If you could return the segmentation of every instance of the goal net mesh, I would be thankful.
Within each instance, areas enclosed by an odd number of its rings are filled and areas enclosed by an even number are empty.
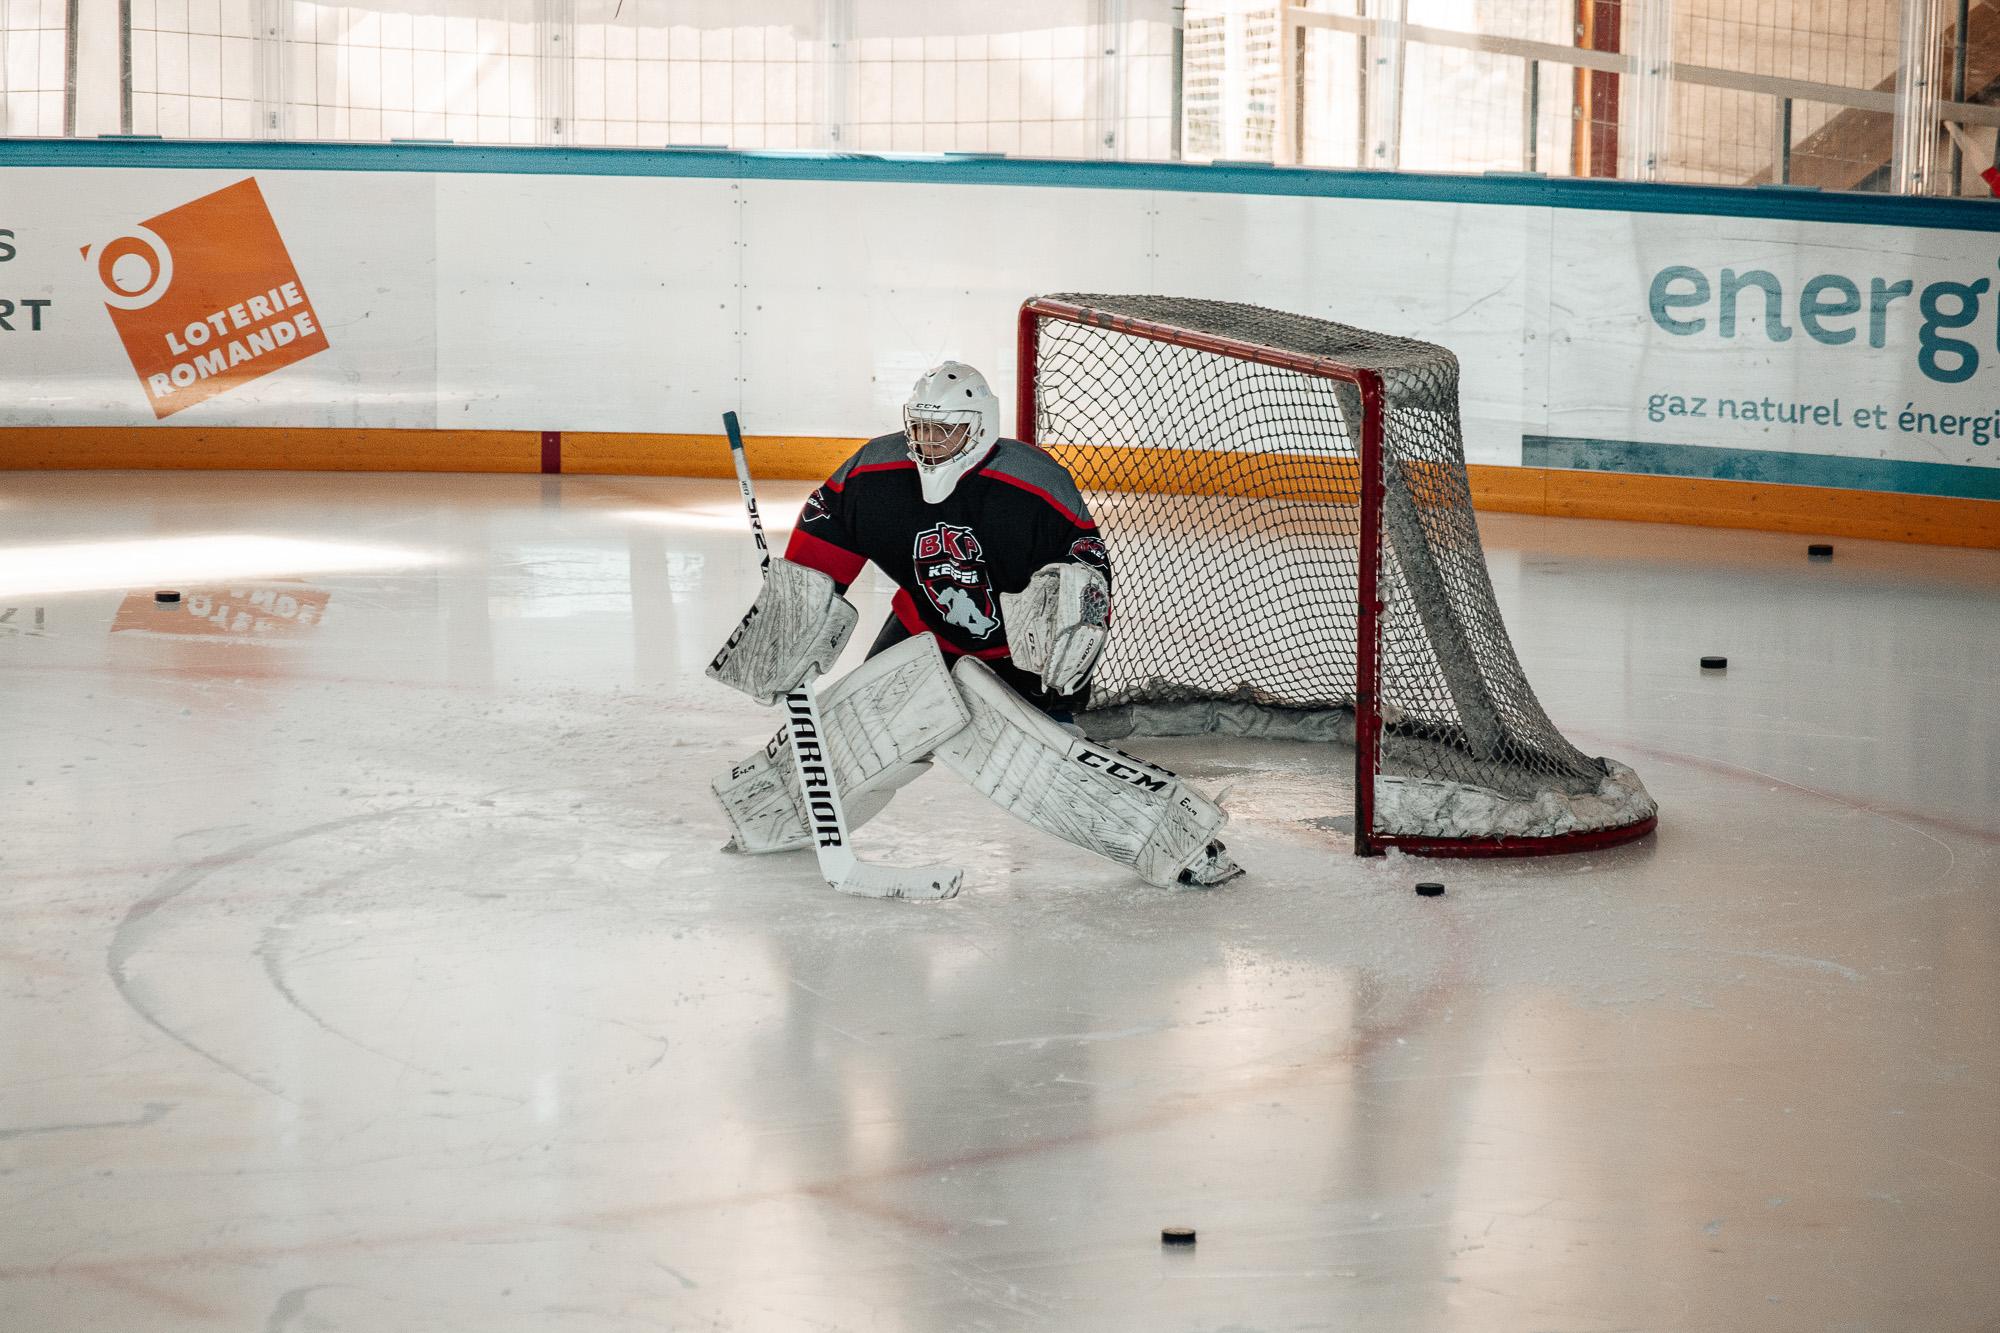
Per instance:
[[[1102,734],[1220,730],[1352,740],[1357,662],[1361,519],[1361,395],[1349,382],[1061,318],[1039,318],[1032,416],[1035,440],[1063,460],[1086,492],[1114,567],[1113,633],[1093,678],[1090,711]],[[1457,359],[1443,347],[1241,304],[1161,297],[1062,294],[1049,301],[1378,373],[1384,388],[1378,695],[1383,722],[1381,772],[1447,793],[1471,787],[1516,804],[1598,794],[1611,769],[1576,749],[1551,723],[1526,681],[1495,602],[1471,502],[1459,423]],[[1400,829],[1394,807],[1378,812],[1379,831],[1444,836],[1549,835],[1524,825],[1492,829],[1459,797],[1459,812]],[[1634,815],[1626,808],[1581,812],[1589,826]]]

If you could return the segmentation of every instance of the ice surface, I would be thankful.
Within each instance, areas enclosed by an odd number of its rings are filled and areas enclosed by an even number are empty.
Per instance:
[[[1981,1329],[2000,1317],[1984,1254],[2000,1219],[2000,555],[1842,541],[1838,563],[1807,562],[1801,537],[1492,517],[1483,524],[1499,598],[1535,690],[1573,740],[1639,767],[1664,814],[1643,844],[1547,861],[1484,864],[1350,856],[1347,749],[1237,737],[1125,742],[1211,791],[1231,785],[1229,846],[1250,874],[1215,892],[1160,890],[1016,824],[941,771],[916,782],[864,834],[871,856],[966,865],[962,896],[941,905],[858,901],[826,890],[807,855],[731,857],[707,782],[775,727],[776,717],[700,675],[752,596],[758,568],[730,482],[158,473],[0,476],[0,809],[0,1328],[41,1333],[264,1329],[296,1333],[580,1333],[604,1330]],[[116,587],[50,552],[68,544],[118,552]],[[853,660],[886,610],[886,585],[864,578]],[[280,541],[291,564],[213,564]],[[1198,1248],[1161,1250],[1166,1225],[1198,1227]],[[806,488],[768,485],[767,512],[782,517]],[[1726,677],[1698,671],[1702,652],[1729,654]]]

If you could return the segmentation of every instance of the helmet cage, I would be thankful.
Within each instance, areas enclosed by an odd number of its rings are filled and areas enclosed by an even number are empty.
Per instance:
[[[904,429],[908,454],[920,467],[939,467],[950,463],[978,446],[985,425],[982,412],[953,409],[933,409],[905,405],[903,412]],[[919,425],[965,428],[957,448],[942,456],[924,453],[917,443]]]

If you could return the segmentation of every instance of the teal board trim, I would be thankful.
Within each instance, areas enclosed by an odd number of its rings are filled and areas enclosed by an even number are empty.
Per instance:
[[[1527,466],[1824,487],[2000,501],[2000,468],[1949,464],[1583,438],[1528,435],[1523,438],[1523,464]]]
[[[99,139],[0,139],[0,167],[359,171],[850,181],[1116,189],[1450,203],[1779,219],[2000,233],[2000,201],[1830,192],[1796,188],[1677,185],[1512,173],[1474,175],[1281,167],[1236,163],[1211,164],[1024,159],[987,154],[847,154],[814,152],[460,145],[434,142],[350,143],[103,138]]]

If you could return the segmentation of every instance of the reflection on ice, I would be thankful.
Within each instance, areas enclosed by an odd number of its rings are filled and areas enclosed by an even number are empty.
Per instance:
[[[173,588],[177,583],[284,576],[319,572],[355,572],[426,567],[446,563],[441,554],[392,546],[304,540],[256,534],[219,534],[116,541],[0,547],[0,596],[46,595],[143,586]]]
[[[621,511],[611,516],[619,521],[637,523],[678,530],[740,532],[749,541],[749,524],[741,504],[732,509],[700,508]],[[782,544],[775,539],[789,534],[796,520],[795,507],[788,505],[772,505],[773,512],[763,514],[766,533],[781,550]]]

